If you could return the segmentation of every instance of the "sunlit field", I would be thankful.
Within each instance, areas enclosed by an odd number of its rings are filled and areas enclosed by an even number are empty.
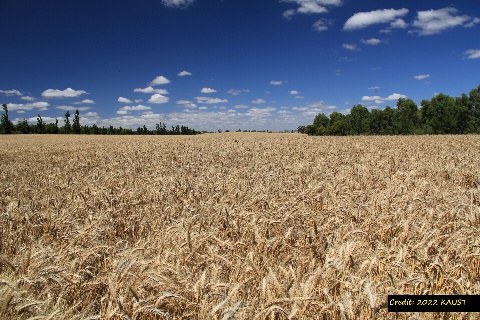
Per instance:
[[[179,319],[475,319],[475,314],[387,313],[387,294],[480,294],[480,136],[312,137],[298,134],[250,133],[224,133],[193,136],[101,136],[23,135],[0,136],[0,319]]]

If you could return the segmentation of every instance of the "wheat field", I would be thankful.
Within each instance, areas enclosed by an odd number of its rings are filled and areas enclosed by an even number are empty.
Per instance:
[[[366,319],[474,319],[476,315],[465,313],[387,313],[387,294],[480,294],[480,136],[330,137],[312,137],[296,134],[252,133],[225,133],[194,136],[64,136],[30,135],[0,136],[0,319]]]

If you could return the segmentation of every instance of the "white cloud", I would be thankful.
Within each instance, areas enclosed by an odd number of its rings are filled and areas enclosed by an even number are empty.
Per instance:
[[[34,101],[35,99],[34,97],[28,96],[24,96],[20,98],[20,99],[28,101]]]
[[[385,99],[385,100],[389,100],[389,101],[393,100],[397,100],[401,98],[404,99],[408,98],[407,96],[402,94],[395,93],[391,95],[390,95],[386,98]]]
[[[480,19],[470,17],[466,15],[459,15],[458,9],[451,7],[448,7],[436,10],[432,10],[422,11],[417,12],[417,19],[413,22],[413,26],[419,28],[415,31],[422,35],[431,35],[439,33],[447,29],[453,28],[457,26],[471,27],[472,26],[480,21]]]
[[[370,38],[372,39],[363,40],[365,39],[360,40],[362,41],[362,43],[370,45],[377,45],[381,43],[382,41],[376,38]]]
[[[226,92],[228,93],[235,96],[240,94],[243,93],[249,93],[250,91],[249,89],[245,89],[239,90],[235,89],[231,89]]]
[[[78,109],[80,111],[85,111],[91,109],[91,107],[81,107],[65,106],[57,106],[56,109],[67,111],[74,111]]]
[[[390,23],[390,28],[395,29],[405,29],[409,26],[408,25],[403,19],[398,19]]]
[[[312,28],[314,29],[314,30],[319,32],[328,30],[328,25],[330,25],[334,22],[332,20],[328,20],[328,19],[323,18],[318,20],[313,24]]]
[[[276,80],[272,80],[270,83],[270,85],[274,85],[279,86],[277,85],[282,85],[283,81]]]
[[[377,104],[385,103],[386,101],[390,101],[397,100],[401,98],[408,98],[407,96],[402,94],[394,93],[385,98],[382,97],[377,95],[375,96],[364,96],[362,97],[362,101],[366,101],[369,102],[373,101]]]
[[[191,109],[197,108],[197,106],[193,103],[191,101],[185,100],[180,100],[176,102],[176,104],[183,105],[183,107]]]
[[[398,18],[406,15],[410,11],[404,8],[398,10],[392,9],[388,9],[378,10],[367,12],[362,12],[356,13],[345,22],[343,30],[353,30],[365,28],[374,24],[387,23],[397,20]]]
[[[151,86],[149,86],[145,88],[138,88],[134,89],[134,92],[147,93],[153,93],[164,94],[168,94],[169,92],[165,89],[155,89]]]
[[[464,55],[466,56],[466,59],[475,59],[480,58],[480,50],[476,49],[473,49],[465,51]]]
[[[297,95],[300,93],[298,91],[294,90],[293,90],[289,92],[289,93],[293,95]]]
[[[194,0],[162,0],[162,4],[168,7],[184,9],[188,8],[188,7],[194,3]]]
[[[135,106],[125,106],[119,109],[121,111],[140,111],[151,110],[151,107],[142,105],[139,105]]]
[[[135,99],[134,101],[135,103],[139,103],[143,102],[143,99]]]
[[[88,99],[85,99],[79,102],[74,102],[74,104],[92,104],[96,103],[92,100]]]
[[[189,72],[184,70],[184,71],[181,72],[176,75],[180,76],[190,76],[193,74]]]
[[[217,92],[217,90],[210,88],[202,88],[201,91],[201,93],[213,93]]]
[[[12,96],[17,95],[21,96],[23,94],[19,91],[14,89],[10,90],[0,90],[0,94],[2,94],[8,96]]]
[[[253,101],[250,101],[255,104],[262,104],[266,102],[265,100],[261,99],[257,99]]]
[[[297,10],[291,9],[286,10],[283,14],[284,18],[288,19],[292,19],[290,18],[295,15],[296,11]]]
[[[118,100],[118,102],[123,103],[131,103],[133,102],[129,99],[123,97],[119,97]]]
[[[128,114],[130,112],[123,110],[119,110],[118,109],[117,114],[124,115]]]
[[[430,74],[420,74],[422,75],[418,75],[414,77],[415,79],[420,80],[425,79],[430,77]]]
[[[205,97],[196,97],[197,103],[214,104],[221,103],[225,103],[229,101],[226,99],[213,98]]]
[[[206,110],[209,108],[205,106],[201,106],[203,107],[199,107],[199,110]]]
[[[151,96],[151,98],[147,101],[150,103],[156,104],[160,104],[167,103],[169,100],[169,98],[164,96],[160,94],[155,94]]]
[[[9,111],[25,110],[29,110],[38,109],[38,111],[44,111],[48,110],[49,103],[45,102],[36,102],[32,103],[22,104],[17,104],[11,103],[7,104]]]
[[[320,6],[317,2],[313,1],[304,1],[297,3],[301,6],[297,9],[297,12],[305,14],[319,13],[323,13],[328,11],[326,7]]]
[[[339,6],[343,4],[343,0],[283,0],[282,2],[296,3],[299,7],[296,10],[292,9],[286,10],[282,15],[287,19],[289,19],[297,13],[304,14],[316,14],[328,12],[328,6]]]
[[[234,108],[239,109],[245,109],[250,108],[246,105],[235,105]]]
[[[96,112],[88,112],[82,115],[80,116],[85,117],[98,117],[98,113]]]
[[[383,100],[383,98],[377,95],[378,96],[364,96],[362,97],[362,101],[368,101]]]
[[[49,89],[45,90],[42,94],[43,97],[48,98],[64,98],[77,97],[83,94],[86,94],[87,92],[83,90],[75,90],[71,88],[68,88],[64,90],[53,89]]]
[[[170,83],[170,80],[169,80],[163,76],[158,76],[149,84],[152,86],[157,85],[161,85]]]
[[[372,86],[374,87],[369,87],[368,90],[377,90],[381,88],[378,86]]]
[[[343,44],[342,47],[343,48],[348,50],[355,51],[359,50],[357,45],[353,44]]]

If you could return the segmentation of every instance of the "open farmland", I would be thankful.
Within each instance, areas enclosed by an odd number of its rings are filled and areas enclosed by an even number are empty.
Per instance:
[[[480,136],[332,137],[311,137],[297,134],[231,133],[194,136],[61,136],[29,135],[0,137],[0,318],[19,319],[354,319],[368,318],[395,319],[395,314],[387,314],[386,294],[480,294]],[[472,314],[410,314],[398,314],[399,318],[432,318],[474,319]]]

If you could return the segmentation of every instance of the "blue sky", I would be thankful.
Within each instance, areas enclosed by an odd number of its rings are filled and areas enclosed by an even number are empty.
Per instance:
[[[382,110],[386,105],[395,106],[398,97],[409,97],[418,104],[440,92],[456,96],[480,85],[480,2],[476,1],[306,0],[142,0],[134,1],[112,0],[1,0],[0,5],[1,36],[0,65],[0,103],[7,103],[14,123],[25,118],[34,124],[38,113],[48,122],[63,118],[66,110],[80,109],[81,124],[133,128],[144,125],[153,130],[157,122],[165,122],[168,126],[180,124],[199,130],[289,130],[312,122],[317,113],[346,112],[357,103]]]

